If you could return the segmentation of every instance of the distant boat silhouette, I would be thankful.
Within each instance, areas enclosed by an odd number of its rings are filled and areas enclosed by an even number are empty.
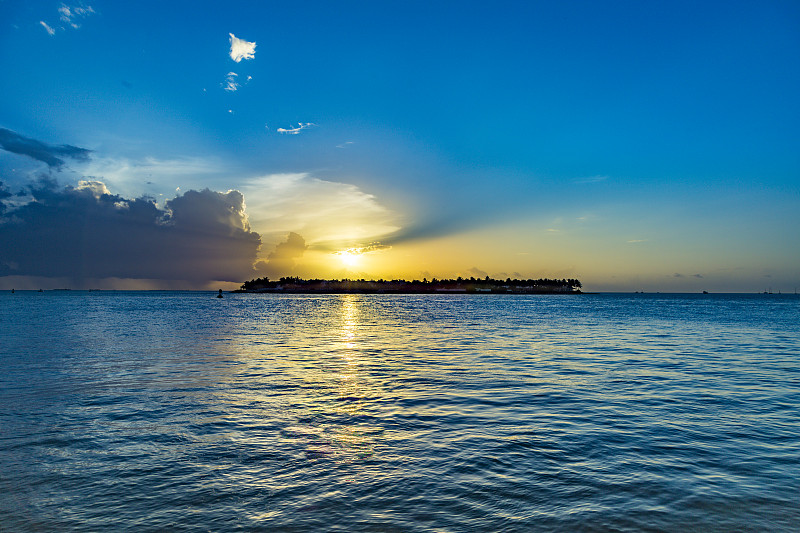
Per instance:
[[[219,289],[219,291],[217,297],[218,298],[223,298],[222,289]]]

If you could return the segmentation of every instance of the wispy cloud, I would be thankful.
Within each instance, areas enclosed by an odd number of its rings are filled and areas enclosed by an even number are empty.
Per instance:
[[[40,25],[46,30],[48,34],[52,36],[56,34],[56,29],[65,30],[68,28],[79,29],[80,25],[78,21],[95,13],[94,9],[89,5],[80,4],[76,5],[69,5],[62,3],[57,10],[59,17],[59,23],[55,24],[49,24],[43,20],[39,21]]]
[[[300,122],[297,127],[288,129],[282,128],[277,128],[277,132],[283,134],[295,135],[300,133],[303,130],[317,126],[313,123],[304,123]]]
[[[255,54],[256,42],[250,42],[237,38],[231,33],[229,33],[230,39],[230,55],[231,59],[238,63],[243,59],[253,59]]]
[[[340,148],[340,149],[349,147],[351,145],[355,143],[352,141],[347,141],[336,146],[336,148]]]
[[[237,91],[240,85],[237,81],[238,74],[234,72],[229,72],[226,76],[225,81],[223,85],[224,90],[231,92]]]
[[[62,3],[58,10],[60,16],[60,20],[75,29],[79,28],[81,26],[75,21],[94,13],[93,7],[89,6],[78,5],[74,6],[69,6]]]
[[[247,211],[254,230],[263,234],[284,235],[290,231],[297,231],[318,250],[338,251],[359,242],[374,244],[359,247],[367,251],[385,236],[399,229],[397,216],[379,203],[376,197],[351,184],[321,180],[304,173],[289,174],[274,174],[250,180],[241,189],[247,199]]]
[[[573,182],[577,184],[584,184],[599,183],[608,180],[608,176],[602,175],[594,176],[574,179]]]
[[[633,244],[638,243],[646,242],[649,240],[647,239],[632,239],[625,242]]]
[[[244,85],[246,85],[253,79],[252,76],[247,76],[242,84],[239,80],[239,75],[235,72],[232,71],[227,73],[225,80],[221,85],[225,91],[234,92],[236,91]]]
[[[90,150],[69,145],[50,145],[34,139],[26,137],[8,129],[0,128],[0,148],[6,151],[26,156],[45,163],[51,168],[59,169],[65,164],[64,157],[70,158],[81,161],[89,161]]]
[[[39,22],[47,32],[51,36],[55,34],[55,30],[53,28],[43,21],[39,21]]]
[[[380,242],[376,241],[367,245],[358,247],[351,247],[341,251],[334,252],[334,255],[359,255],[372,252],[391,249],[391,246],[382,244]]]

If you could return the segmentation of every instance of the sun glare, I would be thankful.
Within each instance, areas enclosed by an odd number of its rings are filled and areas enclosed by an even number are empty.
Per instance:
[[[354,267],[358,265],[360,261],[360,254],[354,252],[350,250],[344,250],[336,253],[344,266],[349,267]]]

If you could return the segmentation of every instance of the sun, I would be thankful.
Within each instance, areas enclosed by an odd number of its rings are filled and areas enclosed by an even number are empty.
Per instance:
[[[357,266],[360,262],[360,254],[356,253],[352,250],[348,249],[336,253],[344,266],[349,267],[353,267]]]

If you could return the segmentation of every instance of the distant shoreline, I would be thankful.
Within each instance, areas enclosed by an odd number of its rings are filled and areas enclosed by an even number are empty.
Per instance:
[[[541,294],[548,295],[568,295],[586,294],[579,290],[571,291],[529,291],[491,290],[487,291],[479,290],[424,290],[360,289],[322,289],[318,290],[310,289],[263,289],[253,290],[236,289],[228,292],[229,293],[260,294],[498,294],[531,295]]]
[[[471,278],[467,279],[461,278],[441,280],[434,279],[412,280],[348,280],[328,280],[316,279],[306,280],[296,277],[285,277],[273,282],[267,278],[261,278],[248,281],[242,284],[241,288],[230,292],[237,293],[275,293],[298,294],[581,294],[581,282],[576,279],[515,279],[497,280],[486,277],[482,279]]]

